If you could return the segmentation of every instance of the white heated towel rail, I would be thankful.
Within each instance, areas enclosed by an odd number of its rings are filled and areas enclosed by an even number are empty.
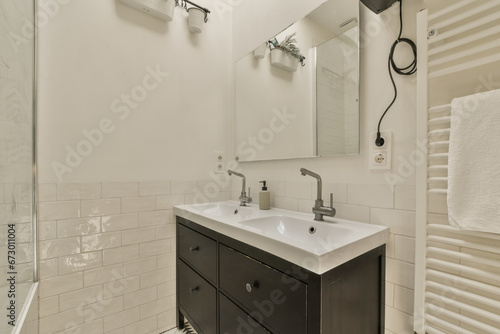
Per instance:
[[[447,334],[451,333],[484,334],[500,334],[500,235],[479,232],[455,230],[449,225],[446,200],[450,122],[450,103],[453,98],[499,88],[500,82],[500,0],[465,0],[459,1],[442,0],[438,1],[426,1],[430,7],[417,15],[417,39],[419,68],[417,78],[417,141],[427,147],[427,163],[417,166],[417,204],[416,273],[414,330],[419,334]]]

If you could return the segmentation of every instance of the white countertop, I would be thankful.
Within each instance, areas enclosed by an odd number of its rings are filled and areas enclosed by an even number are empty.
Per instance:
[[[261,210],[255,205],[240,207],[237,202],[228,201],[203,204],[181,205],[174,207],[174,214],[222,234],[253,246],[305,268],[317,274],[322,274],[334,268],[387,242],[388,232],[388,227],[326,217],[324,222],[313,221],[314,215],[273,208],[269,210]],[[316,231],[310,234],[310,228]]]

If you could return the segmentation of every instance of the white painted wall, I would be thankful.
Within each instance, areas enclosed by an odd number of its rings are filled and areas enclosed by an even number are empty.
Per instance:
[[[39,51],[39,168],[40,182],[148,181],[174,178],[182,180],[208,178],[208,172],[213,169],[214,150],[225,150],[231,66],[231,14],[216,6],[218,1],[200,0],[199,4],[212,10],[204,32],[197,36],[188,32],[186,11],[177,8],[172,22],[166,23],[115,1],[85,0],[62,1],[48,13],[49,20],[40,28]],[[77,157],[68,153],[72,150],[89,155]],[[93,144],[82,131],[93,133]],[[158,70],[163,73],[157,79],[150,73]],[[128,108],[125,95],[131,96]],[[60,172],[54,171],[55,164]]]
[[[118,181],[134,183],[153,180],[205,180],[213,166],[213,151],[223,149],[229,154],[234,147],[232,106],[232,63],[256,45],[303,16],[324,1],[264,1],[260,0],[238,1],[200,0],[200,4],[213,10],[203,35],[193,36],[188,32],[185,12],[177,11],[172,23],[165,23],[113,1],[91,0],[64,0],[40,29],[39,173],[41,183],[108,182]],[[240,166],[255,191],[254,183],[262,179],[280,181],[281,188],[270,186],[271,193],[280,192],[284,198],[300,197],[302,210],[309,210],[314,192],[312,179],[303,195],[298,181],[307,181],[298,173],[301,166],[322,174],[325,183],[341,184],[339,212],[347,217],[348,210],[361,221],[390,225],[391,233],[388,249],[388,292],[393,308],[388,309],[387,318],[392,319],[391,330],[395,333],[406,333],[409,328],[412,300],[412,255],[411,244],[413,235],[412,187],[401,187],[415,184],[414,174],[403,161],[408,161],[415,150],[415,78],[395,77],[399,90],[399,99],[384,121],[382,130],[393,130],[393,172],[403,171],[401,183],[388,189],[385,174],[368,171],[367,139],[369,132],[375,131],[378,119],[393,96],[386,67],[389,48],[400,29],[396,11],[377,16],[363,8],[361,15],[361,31],[364,35],[361,59],[361,154],[356,156],[245,163]],[[147,68],[156,69],[170,73],[124,120],[122,94],[138,94],[144,91],[136,86],[151,87],[155,84]],[[73,159],[72,170],[58,178],[52,167],[54,161],[66,164],[67,146],[75,150],[80,142],[80,150],[91,147],[92,151],[79,162]],[[415,14],[421,6],[421,0],[405,2],[405,37],[415,38]],[[110,133],[93,138],[97,145],[85,147],[83,131],[99,128]],[[195,188],[197,182],[170,187],[172,195],[181,194],[181,203],[191,198],[183,190]],[[52,185],[51,201],[55,201],[60,191]],[[402,50],[402,64],[408,59],[406,50]],[[56,213],[64,211],[54,203]],[[232,182],[237,190],[240,182]],[[281,204],[292,203],[282,199]],[[171,198],[167,202],[171,210]]]
[[[380,15],[376,15],[361,4],[360,23],[362,44],[361,49],[360,117],[360,154],[356,156],[346,156],[245,163],[241,165],[242,170],[248,174],[250,179],[261,180],[259,179],[304,180],[299,171],[299,167],[305,167],[317,172],[328,182],[348,182],[364,184],[386,184],[386,177],[392,179],[396,177],[398,184],[411,185],[415,183],[413,168],[408,162],[413,158],[411,154],[417,149],[415,129],[415,87],[416,77],[406,77],[394,76],[398,87],[398,99],[382,123],[382,130],[393,130],[393,166],[391,172],[396,175],[389,175],[383,172],[373,172],[368,169],[368,134],[376,130],[378,120],[393,96],[391,85],[387,70],[387,59],[390,47],[399,32],[398,5],[394,6]],[[234,13],[234,53],[237,58],[239,49],[238,40],[250,40],[250,32],[243,29],[250,24],[237,19],[244,13],[250,18],[255,18],[258,12],[275,11],[275,1],[267,5],[254,1],[245,2],[245,6],[237,7]],[[416,14],[422,6],[422,1],[404,2],[404,27],[403,36],[415,39]],[[276,22],[261,21],[257,34],[264,36],[273,35],[276,29]],[[302,7],[287,6],[288,18],[304,16],[308,12]],[[411,58],[405,46],[398,48],[397,61],[401,64],[408,63]]]
[[[376,131],[378,120],[393,96],[393,92],[387,70],[389,49],[399,33],[399,6],[395,6],[378,16],[362,6],[360,16],[361,51],[360,86],[360,155],[241,163],[240,168],[247,178],[247,185],[258,190],[258,181],[267,180],[271,198],[271,205],[275,207],[310,213],[316,197],[316,183],[312,178],[300,176],[299,168],[304,167],[319,173],[323,179],[323,199],[327,198],[328,193],[333,192],[334,206],[338,211],[335,217],[388,226],[390,231],[387,244],[385,332],[389,334],[413,334],[413,323],[415,236],[415,161],[418,157],[416,138],[416,77],[394,77],[398,87],[398,99],[382,124],[382,130],[393,131],[393,168],[387,172],[376,172],[368,170],[368,139],[370,133]],[[416,14],[422,6],[422,0],[404,1],[404,27],[403,36],[416,40]],[[250,17],[255,13],[275,10],[274,5],[252,4],[246,3],[245,13]],[[411,58],[407,47],[397,48],[396,62],[401,65],[408,64]],[[240,33],[243,29],[235,12],[233,41],[247,37],[250,32]],[[260,36],[273,35],[273,29],[279,31],[274,24],[263,20],[259,29]],[[307,12],[299,12],[304,9],[287,5],[288,16],[302,17]],[[237,182],[232,182],[232,199],[237,199],[241,188]],[[254,199],[258,198],[254,190]]]
[[[177,8],[172,22],[166,23],[115,1],[89,0],[40,0],[40,10],[48,19],[39,29],[39,164],[40,276],[40,334],[60,332],[66,328],[83,333],[125,331],[133,333],[144,331],[159,333],[175,326],[175,227],[172,209],[174,205],[188,203],[207,194],[204,190],[214,166],[214,151],[226,149],[232,65],[231,26],[231,7],[220,8],[218,0],[200,0],[196,2],[212,11],[201,35],[189,34],[186,12]],[[99,296],[109,293],[111,283],[116,294],[105,303],[99,302]],[[228,191],[216,194],[221,201],[229,198]],[[59,178],[53,168],[55,164],[59,169]],[[87,281],[91,277],[100,277],[97,281]],[[67,234],[66,226],[74,231]]]

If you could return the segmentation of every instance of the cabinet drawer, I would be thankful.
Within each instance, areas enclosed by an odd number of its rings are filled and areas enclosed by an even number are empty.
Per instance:
[[[219,294],[220,312],[220,334],[250,333],[255,334],[271,334],[268,330],[263,327],[254,319],[247,314],[222,294]]]
[[[179,304],[185,311],[190,319],[199,329],[204,334],[216,334],[216,329],[217,316],[216,309],[217,311],[216,289],[208,282],[183,262],[178,260],[178,295]]]
[[[179,256],[184,260],[214,283],[217,283],[217,245],[216,241],[205,236],[180,224],[178,226],[178,244]]]
[[[289,276],[225,246],[220,243],[220,288],[239,301],[252,317],[259,321],[262,320],[279,333],[285,334],[294,333],[307,333],[307,285]]]

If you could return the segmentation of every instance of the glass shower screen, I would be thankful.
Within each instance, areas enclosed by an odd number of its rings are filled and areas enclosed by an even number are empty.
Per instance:
[[[34,224],[35,210],[35,179],[34,175],[35,105],[35,48],[34,0],[19,0],[15,1],[0,1],[0,274],[0,305],[1,309],[0,334],[14,333],[21,326],[19,322],[23,308],[33,287],[33,283],[37,281],[36,268],[36,229]]]

